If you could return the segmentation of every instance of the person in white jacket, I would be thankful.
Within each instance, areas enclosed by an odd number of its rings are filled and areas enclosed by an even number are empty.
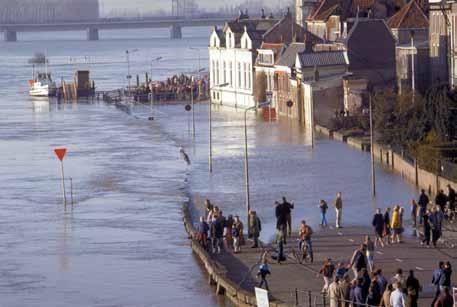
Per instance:
[[[391,294],[390,299],[390,305],[393,307],[405,307],[405,296],[403,292],[402,291],[400,282],[397,282],[393,284],[394,290]]]

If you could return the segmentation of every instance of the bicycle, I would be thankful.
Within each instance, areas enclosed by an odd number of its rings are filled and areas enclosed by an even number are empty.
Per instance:
[[[295,250],[294,253],[294,255],[297,261],[301,264],[304,262],[307,263],[312,263],[313,261],[313,257],[312,252],[309,251],[309,243],[308,243],[305,241],[298,240],[299,242],[299,249],[298,254]]]

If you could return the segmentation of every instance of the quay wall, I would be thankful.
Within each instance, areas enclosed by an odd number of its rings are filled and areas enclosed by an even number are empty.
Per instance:
[[[400,174],[403,178],[419,187],[427,190],[429,194],[435,194],[440,189],[445,189],[448,184],[457,190],[457,183],[432,173],[419,167],[415,162],[411,163],[404,159],[401,155],[396,153],[391,149],[378,144],[374,144],[373,148],[375,160],[388,169]],[[370,151],[370,145],[364,146],[363,138],[357,137],[345,137],[344,133],[332,131],[330,129],[317,125],[316,125],[315,130],[331,139],[339,140],[357,149],[364,151]]]
[[[227,276],[227,270],[222,263],[212,258],[210,254],[197,242],[196,237],[197,232],[194,226],[189,209],[190,204],[184,204],[182,207],[182,214],[184,227],[188,235],[193,253],[197,256],[199,260],[203,265],[208,275],[208,283],[215,286],[216,295],[223,295],[237,306],[244,307],[250,307],[257,306],[256,302],[256,298],[254,293],[241,288]],[[271,307],[291,307],[290,305],[277,301],[269,303]]]

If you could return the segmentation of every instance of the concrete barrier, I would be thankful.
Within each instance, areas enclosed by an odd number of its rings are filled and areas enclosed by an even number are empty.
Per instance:
[[[189,210],[189,204],[184,204],[182,207],[182,211],[184,227],[188,235],[191,242],[191,246],[192,250],[204,266],[208,274],[208,280],[210,284],[215,285],[216,289],[215,291],[217,295],[225,295],[231,302],[237,306],[249,307],[256,306],[256,300],[255,293],[247,291],[241,288],[235,283],[227,277],[227,271],[223,264],[213,259],[209,253],[195,240],[197,232],[193,224]],[[269,302],[271,307],[293,307],[280,301]]]

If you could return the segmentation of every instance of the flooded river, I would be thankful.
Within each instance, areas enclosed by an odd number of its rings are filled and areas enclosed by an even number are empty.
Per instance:
[[[139,50],[131,56],[133,74],[152,73],[153,78],[162,78],[173,73],[196,70],[198,63],[198,53],[188,47],[204,48],[201,54],[205,65],[208,28],[185,31],[185,40],[169,41],[167,31],[129,31],[101,33],[102,41],[86,42],[82,33],[65,33],[22,35],[17,43],[0,43],[0,61],[2,69],[0,80],[0,186],[0,286],[1,306],[213,306],[225,304],[215,297],[207,284],[205,275],[190,251],[181,220],[180,207],[190,196],[198,207],[206,195],[222,208],[226,214],[238,214],[244,218],[243,135],[243,112],[220,109],[214,109],[214,173],[208,175],[208,105],[196,105],[197,134],[194,141],[190,132],[190,117],[181,106],[161,106],[154,109],[155,122],[146,120],[151,111],[148,106],[135,106],[130,115],[104,103],[57,104],[28,98],[26,87],[32,71],[26,61],[37,51],[48,52],[51,63],[67,63],[70,57],[86,56],[106,63],[102,65],[60,65],[51,68],[54,78],[69,80],[74,69],[90,69],[99,89],[109,89],[125,85],[126,66],[123,62],[126,48]],[[378,169],[378,198],[373,205],[370,194],[370,171],[369,156],[337,142],[319,139],[312,150],[307,134],[287,122],[272,123],[259,121],[251,114],[248,124],[250,155],[252,205],[262,218],[264,231],[261,238],[268,240],[273,234],[273,201],[285,195],[295,202],[294,223],[305,218],[315,225],[318,220],[318,199],[330,200],[336,191],[342,191],[346,208],[343,222],[349,224],[367,224],[374,205],[386,206],[398,201],[404,204],[416,193],[413,187],[391,173]],[[52,149],[66,146],[69,151],[65,159],[66,178],[72,178],[74,207],[62,205],[59,164]],[[188,153],[193,163],[188,167],[180,158],[179,149],[182,145]],[[160,56],[165,58],[151,67],[151,59]]]

